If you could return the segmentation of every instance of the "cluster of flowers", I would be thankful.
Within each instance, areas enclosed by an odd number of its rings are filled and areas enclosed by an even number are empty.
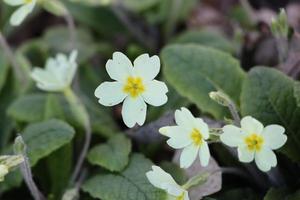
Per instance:
[[[141,126],[145,123],[146,116],[147,104],[154,106],[160,106],[166,103],[168,99],[167,95],[168,89],[165,83],[154,79],[158,74],[160,70],[160,61],[158,56],[149,57],[149,54],[144,54],[135,59],[133,63],[123,54],[119,52],[115,52],[112,59],[108,60],[106,67],[107,72],[114,81],[101,83],[95,91],[95,96],[99,99],[99,103],[105,106],[113,106],[123,102],[122,111],[122,117],[125,125],[131,128],[137,124]],[[240,121],[241,127],[227,125],[222,128],[222,133],[218,136],[221,142],[231,147],[237,147],[238,157],[241,162],[249,163],[254,160],[259,169],[265,172],[269,170],[277,165],[276,154],[271,150],[276,150],[284,145],[287,139],[284,127],[277,125],[270,125],[265,127],[257,120],[250,116],[246,116]],[[163,127],[158,131],[163,135],[168,137],[167,144],[175,149],[183,149],[180,158],[180,165],[183,169],[192,166],[198,155],[202,166],[207,166],[210,159],[210,154],[208,143],[211,139],[210,128],[201,118],[195,118],[189,110],[185,108],[181,108],[181,110],[176,110],[175,115],[176,126],[171,126]],[[63,92],[69,90],[77,69],[76,56],[77,58],[77,51],[73,51],[69,57],[60,53],[54,58],[49,58],[44,69],[40,68],[34,68],[30,76],[37,82],[37,87],[43,90],[53,92]],[[170,199],[179,200],[189,200],[187,188],[178,185],[170,175],[157,166],[153,166],[151,171],[147,172],[146,176],[154,186],[167,191]],[[3,0],[8,4],[14,6],[21,6],[13,14],[10,19],[10,23],[15,26],[19,25],[34,8],[37,0]],[[9,171],[6,165],[0,164],[0,182]]]
[[[147,103],[153,106],[160,106],[166,103],[168,99],[167,95],[168,89],[165,83],[154,79],[158,74],[160,70],[160,61],[158,56],[149,57],[149,54],[144,54],[135,59],[133,63],[123,54],[119,52],[115,52],[112,59],[107,62],[106,69],[109,75],[114,81],[102,83],[95,91],[95,96],[99,98],[99,103],[106,106],[114,106],[124,101],[122,109],[122,115],[124,123],[131,129],[136,124],[143,125],[146,118]],[[277,161],[276,156],[272,150],[278,149],[286,143],[287,138],[284,134],[284,127],[277,125],[270,125],[265,127],[257,120],[247,115],[241,121],[241,127],[231,125],[227,125],[222,128],[223,132],[220,136],[220,141],[231,147],[237,147],[238,151],[238,157],[241,162],[250,162],[254,160],[261,171],[268,171],[277,165]],[[167,141],[168,145],[175,149],[183,149],[180,159],[180,167],[185,168],[190,167],[199,155],[201,166],[207,166],[210,158],[208,143],[210,136],[210,130],[208,125],[200,118],[195,118],[187,108],[181,108],[181,110],[176,110],[175,115],[176,126],[170,126],[161,128],[159,132],[169,138]],[[49,58],[44,69],[38,68],[33,69],[31,76],[37,83],[37,87],[45,91],[58,92],[62,92],[69,88],[71,84],[77,69],[76,56],[77,58],[77,51],[73,51],[68,59],[64,54],[59,54],[54,58]],[[176,184],[172,177],[157,166],[153,166],[153,171],[148,172],[147,176],[149,180],[154,186],[167,190],[170,195],[183,199],[188,199],[187,192]],[[37,0],[3,0],[9,5],[21,7],[15,11],[10,20],[12,25],[19,25],[24,19],[33,9]],[[8,173],[2,165],[0,170],[3,174]]]
[[[106,106],[114,106],[124,101],[122,109],[122,117],[125,124],[130,128],[136,125],[143,125],[146,118],[147,103],[154,106],[161,106],[167,102],[167,95],[168,89],[165,83],[154,79],[158,74],[160,70],[160,61],[158,56],[149,57],[149,54],[144,54],[135,59],[133,63],[123,54],[119,52],[115,52],[112,59],[108,60],[106,64],[106,69],[113,82],[104,82],[97,87],[95,91],[95,96],[99,99],[99,103]],[[257,120],[250,116],[246,116],[241,121],[241,128],[234,125],[227,125],[222,128],[222,133],[219,137],[221,142],[231,147],[237,147],[238,157],[241,162],[249,163],[254,160],[260,170],[266,172],[277,165],[276,154],[271,150],[276,150],[284,145],[287,139],[284,127],[277,125],[270,125],[265,127]],[[159,132],[163,135],[169,138],[166,143],[174,149],[183,149],[180,158],[180,167],[185,168],[190,167],[199,155],[201,166],[207,166],[210,159],[210,154],[208,143],[211,137],[209,125],[200,118],[195,118],[189,110],[185,108],[175,111],[175,120],[177,125],[164,127],[160,128]],[[50,58],[47,62],[45,69],[38,68],[34,68],[31,75],[40,89],[48,91],[63,91],[70,86],[76,71],[77,65],[75,61],[77,52],[73,51],[69,58],[59,53],[56,58]],[[189,199],[187,189],[178,185],[170,175],[157,166],[153,166],[151,171],[146,174],[150,182],[156,187],[166,190],[170,197],[179,200],[185,200]]]

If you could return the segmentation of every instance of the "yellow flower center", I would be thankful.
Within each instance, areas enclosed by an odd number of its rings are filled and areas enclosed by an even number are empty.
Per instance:
[[[202,140],[203,138],[201,133],[198,129],[194,128],[191,133],[191,135],[190,135],[192,140],[195,145],[197,145],[197,146],[202,144]]]
[[[264,141],[263,137],[257,134],[254,133],[250,135],[245,138],[245,140],[244,140],[247,146],[249,151],[260,151],[264,142]]]
[[[145,91],[145,89],[142,79],[139,77],[128,77],[127,81],[123,89],[124,92],[129,94],[132,97],[136,97],[138,96]]]
[[[28,4],[32,2],[34,0],[24,0],[26,4]]]
[[[176,200],[184,200],[184,191],[181,195],[176,198]]]

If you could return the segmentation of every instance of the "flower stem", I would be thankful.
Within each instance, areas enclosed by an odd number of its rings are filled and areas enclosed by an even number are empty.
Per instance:
[[[23,75],[22,72],[21,66],[19,65],[14,57],[14,54],[8,43],[5,38],[1,31],[0,32],[0,44],[4,51],[6,55],[10,62],[14,72],[17,78],[20,82],[21,85],[27,85],[28,81],[26,77],[26,76]]]
[[[197,185],[201,185],[205,183],[211,174],[212,173],[206,172],[202,172],[198,174],[189,179],[182,187],[185,189],[188,189],[192,187]]]
[[[234,120],[234,124],[237,126],[240,126],[240,117],[238,113],[237,109],[235,105],[231,100],[228,105],[228,108]]]
[[[64,94],[66,98],[70,105],[72,113],[73,113],[78,123],[84,127],[85,129],[85,141],[78,160],[75,167],[74,171],[71,177],[70,183],[73,184],[76,180],[82,167],[83,163],[88,151],[90,145],[91,139],[91,126],[89,117],[88,112],[87,112],[85,107],[80,100],[76,95],[71,88],[68,88],[64,90]]]
[[[64,16],[66,22],[68,27],[70,39],[70,49],[72,50],[76,49],[76,32],[75,23],[73,18],[69,11],[68,10]]]
[[[112,10],[116,16],[123,24],[129,31],[137,40],[139,42],[151,50],[155,50],[156,46],[157,46],[156,41],[152,38],[150,38],[150,34],[148,34],[144,33],[142,29],[137,26],[137,23],[133,22],[128,16],[123,7],[122,2],[121,0],[115,0],[113,1]]]
[[[46,199],[41,192],[40,192],[33,179],[29,160],[27,156],[26,149],[27,149],[26,145],[23,140],[22,136],[18,136],[15,141],[15,144],[21,144],[22,146],[22,148],[21,149],[15,148],[15,153],[16,153],[23,156],[24,160],[25,161],[20,164],[20,169],[26,184],[31,193],[31,194],[35,200],[46,200]]]

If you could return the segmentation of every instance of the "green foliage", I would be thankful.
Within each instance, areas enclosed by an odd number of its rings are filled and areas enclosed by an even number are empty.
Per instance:
[[[300,161],[299,151],[300,149],[300,125],[298,121],[300,117],[300,108],[297,104],[297,100],[294,96],[294,90],[295,82],[291,79],[280,72],[273,69],[261,67],[251,70],[243,86],[241,97],[241,109],[243,116],[250,115],[258,119],[266,125],[273,124],[279,124],[285,127],[288,138],[288,142],[279,150],[294,161]]]
[[[3,52],[0,52],[0,92],[4,85],[6,80],[9,69],[9,66],[5,58],[5,54],[4,56]]]
[[[182,96],[187,97],[190,101],[194,103],[204,112],[212,114],[215,118],[223,118],[226,113],[226,109],[213,102],[209,97],[209,92],[219,90],[223,91],[233,99],[235,103],[239,104],[239,97],[241,89],[241,85],[244,78],[244,72],[240,67],[238,61],[229,55],[220,51],[211,48],[195,45],[187,44],[189,45],[171,45],[164,48],[161,54],[162,60],[164,64],[164,74],[167,80]]]
[[[144,1],[138,0],[123,0],[123,2],[122,2],[124,6],[131,10],[135,12],[141,12],[146,10],[158,4],[159,2],[159,0],[142,0]]]
[[[57,118],[66,121],[76,127],[80,127],[76,122],[68,104],[62,95],[52,93],[48,94],[41,93],[37,94],[30,94],[24,95],[16,99],[9,107],[7,111],[8,115],[12,118],[19,122],[31,123],[32,122],[38,122],[46,119]],[[92,127],[95,132],[106,137],[109,137],[119,130],[117,127],[111,116],[107,114],[108,110],[100,107],[96,104],[88,99],[84,99],[84,102],[87,106],[88,111],[90,112],[91,118]]]
[[[71,13],[74,18],[79,22],[84,25],[87,26],[98,33],[98,34],[107,38],[111,38],[117,34],[120,33],[124,33],[125,28],[124,27],[113,13],[110,8],[106,7],[95,7],[87,6],[82,4],[78,4],[66,1],[66,5],[68,9]]]
[[[89,31],[81,28],[76,30],[75,34],[77,39],[74,44],[71,43],[69,38],[70,38],[69,30],[66,28],[61,26],[57,26],[47,30],[43,37],[43,40],[50,50],[54,52],[66,53],[70,52],[71,49],[72,51],[73,45],[78,51],[78,59],[79,63],[85,61],[95,54],[97,51],[97,46],[94,41]]]
[[[278,188],[280,189],[271,188],[267,193],[264,198],[264,200],[296,200],[300,199],[300,190],[294,193],[290,191],[286,188]]]
[[[33,95],[29,95],[23,96],[14,101],[9,108],[7,112],[9,116],[18,121],[23,122],[35,122],[43,120],[46,112],[45,113],[46,101],[47,95],[41,94],[31,94]]]
[[[73,128],[65,122],[58,120],[50,120],[47,121],[36,123],[31,124],[25,128],[22,135],[25,143],[27,147],[28,156],[30,160],[31,166],[33,166],[41,159],[49,155],[56,150],[67,144],[71,141],[74,136],[75,132]]]
[[[180,168],[177,164],[171,162],[163,161],[160,165],[162,169],[164,169],[167,173],[171,174],[174,179],[178,184],[182,185],[187,182],[188,178],[188,177],[184,169]]]
[[[91,149],[88,155],[88,159],[91,164],[98,165],[107,169],[111,171],[120,171],[124,169],[128,163],[129,161],[129,155],[131,151],[131,141],[128,139],[122,134],[118,134],[110,139],[109,140],[106,144],[101,144],[96,146]]]
[[[157,189],[149,183],[146,177],[145,173],[151,169],[152,163],[151,161],[147,159],[142,155],[137,154],[133,154],[127,167],[125,170],[118,174],[102,174],[94,176],[84,183],[83,188],[82,186],[83,191],[87,192],[93,197],[98,199],[107,200],[162,200],[166,199],[165,194],[163,191]]]
[[[189,44],[189,43],[193,44],[197,44],[201,45],[215,48],[221,50],[231,53],[235,52],[234,51],[234,47],[231,41],[230,41],[222,34],[216,31],[202,30],[189,30],[184,32],[175,38],[173,42],[175,43],[182,44]]]

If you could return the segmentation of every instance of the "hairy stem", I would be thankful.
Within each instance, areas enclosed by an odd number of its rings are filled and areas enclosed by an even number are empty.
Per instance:
[[[27,85],[28,80],[27,79],[25,75],[23,75],[21,67],[16,61],[15,57],[14,59],[14,54],[8,43],[5,38],[1,31],[0,32],[0,44],[4,51],[6,55],[10,62],[14,72],[17,78],[20,82],[23,85]]]
[[[71,177],[70,184],[73,184],[77,179],[80,171],[82,167],[90,145],[91,139],[91,128],[90,119],[87,111],[85,107],[78,97],[76,95],[71,88],[67,88],[66,90],[65,88],[64,94],[66,98],[70,105],[71,109],[72,112],[79,124],[81,124],[85,129],[85,140],[79,158],[77,162],[73,173]]]
[[[152,50],[155,50],[156,46],[156,41],[149,37],[137,26],[136,27],[136,23],[131,20],[127,15],[124,10],[122,3],[120,0],[115,0],[113,5],[112,6],[112,10],[114,13],[129,31],[138,41],[146,47]]]
[[[33,179],[32,173],[31,171],[29,159],[28,159],[26,151],[27,151],[27,147],[23,140],[22,136],[20,134],[16,139],[15,141],[14,148],[15,153],[23,156],[24,160],[20,165],[20,169],[26,184],[34,199],[35,200],[46,200],[46,199],[41,192],[40,192]]]
[[[71,183],[74,183],[76,180],[82,167],[86,156],[90,145],[91,139],[91,127],[90,123],[86,125],[85,130],[85,141],[82,149],[78,160],[73,173],[71,177]],[[78,182],[77,184],[79,184]]]
[[[73,18],[69,11],[64,15],[64,17],[68,27],[70,39],[70,48],[71,50],[76,49],[76,32],[75,23]]]
[[[240,126],[240,117],[236,107],[234,103],[231,101],[230,103],[229,101],[228,108],[229,109],[232,116],[234,120],[234,124],[237,126]]]

